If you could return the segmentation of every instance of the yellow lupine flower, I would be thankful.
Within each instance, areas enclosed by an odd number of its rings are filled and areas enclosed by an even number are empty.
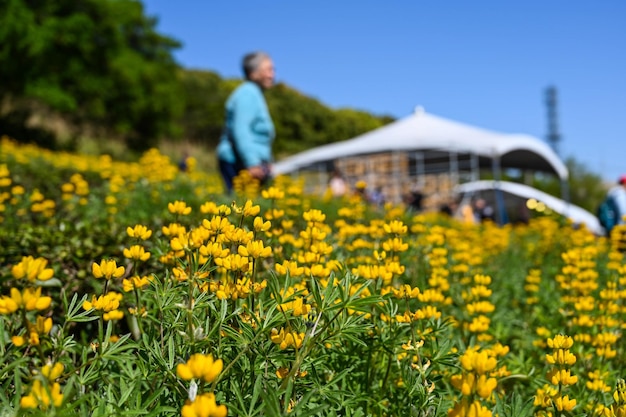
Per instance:
[[[181,417],[227,417],[227,409],[225,405],[217,405],[214,393],[205,393],[197,396],[193,401],[187,400],[181,411]]]
[[[222,371],[223,367],[223,361],[220,359],[215,360],[211,354],[206,355],[198,353],[192,355],[186,363],[177,365],[176,371],[178,376],[184,380],[201,379],[209,383],[214,381]]]
[[[129,227],[127,229],[127,233],[129,237],[136,238],[143,240],[146,240],[150,238],[152,234],[152,231],[147,228],[146,226],[137,224],[133,228]]]
[[[48,260],[40,257],[35,259],[31,256],[26,256],[22,258],[21,262],[13,266],[11,270],[13,277],[17,279],[21,279],[25,277],[31,282],[34,282],[35,280],[44,281],[51,279],[54,272],[52,268],[46,268]]]
[[[272,248],[268,246],[269,247],[264,247],[263,241],[258,240],[256,241],[251,241],[247,242],[246,246],[240,245],[238,248],[238,255],[245,257],[251,257],[255,259],[260,258],[266,258],[272,255]]]
[[[110,310],[112,311],[105,312],[103,315],[103,319],[106,321],[113,321],[122,319],[124,316],[124,312],[120,310]]]
[[[21,398],[20,405],[23,408],[37,408],[39,407],[45,410],[52,404],[56,407],[60,407],[63,401],[63,396],[60,389],[60,384],[55,382],[51,387],[47,387],[42,384],[40,380],[34,380],[29,394]]]
[[[293,301],[292,306],[293,315],[296,316],[304,316],[308,315],[311,310],[311,306],[305,303],[303,298],[302,297],[298,297]]]
[[[108,293],[99,297],[93,296],[91,301],[85,301],[82,306],[84,310],[88,310],[92,309],[99,310],[106,312],[110,312],[119,308],[119,304],[123,297],[122,294],[111,291]]]
[[[316,209],[312,209],[303,213],[303,219],[308,222],[317,223],[323,223],[326,219],[326,215],[320,210]]]
[[[560,396],[554,399],[553,398],[554,403],[556,406],[557,410],[562,411],[571,411],[576,405],[576,399],[569,399],[568,395],[564,395],[566,396],[560,397]]]
[[[475,348],[467,350],[460,358],[461,365],[467,372],[474,372],[480,375],[492,371],[497,366],[497,360],[486,351],[479,351]]]
[[[49,317],[38,316],[35,323],[30,326],[30,332],[38,334],[48,334],[52,328],[53,322],[51,318]]]
[[[255,231],[260,232],[265,232],[270,230],[271,228],[271,223],[269,220],[264,222],[262,217],[255,217],[255,218],[253,222],[253,227]]]
[[[19,306],[19,304],[11,297],[4,296],[0,298],[0,314],[6,315],[9,314],[13,313],[18,310]]]
[[[204,256],[209,256],[215,258],[225,257],[229,255],[230,251],[229,249],[223,247],[221,243],[217,242],[212,242],[214,243],[209,243],[200,247],[198,252]]]
[[[551,354],[547,354],[546,357],[547,362],[550,364],[569,365],[569,366],[573,365],[576,361],[576,356],[567,349],[557,349]]]
[[[578,379],[578,377],[574,375],[570,375],[570,369],[552,369],[547,373],[547,377],[550,382],[554,385],[572,385],[576,383]]]
[[[162,226],[162,231],[165,236],[178,236],[186,233],[186,227],[178,223],[172,223],[167,226]]]
[[[260,210],[260,206],[258,205],[253,205],[253,203],[251,200],[247,200],[242,210],[243,215],[247,217],[257,216],[259,214]]]
[[[8,297],[4,297],[5,303],[5,308],[11,313],[15,311],[19,308],[23,307],[28,311],[37,310],[41,311],[49,307],[52,301],[51,297],[45,296],[41,296],[41,286],[35,289],[29,288],[24,289],[22,294],[17,288],[11,288],[10,293],[11,294],[10,299],[13,303],[10,302]],[[0,312],[4,311],[0,302]],[[9,310],[13,309],[13,311]]]
[[[271,330],[270,339],[272,342],[279,345],[280,349],[286,349],[290,347],[300,348],[303,342],[305,335],[304,333],[289,332],[285,332],[284,328],[281,328],[279,332],[276,328]]]
[[[382,243],[382,246],[385,251],[390,252],[402,252],[408,250],[409,245],[407,244],[409,243],[404,243],[401,238],[394,237],[393,239],[389,239],[386,241]]]
[[[570,349],[573,345],[573,341],[572,337],[559,334],[552,338],[547,340],[548,346],[554,349]]]
[[[384,231],[388,234],[406,234],[408,229],[408,228],[403,222],[396,220],[394,220],[389,223],[385,223],[383,226]]]
[[[483,406],[478,400],[476,400],[470,403],[467,398],[463,398],[460,403],[455,404],[454,408],[448,411],[448,417],[492,417],[492,414],[487,407]]]
[[[243,257],[238,254],[229,254],[231,255],[221,258],[216,258],[214,262],[217,265],[229,270],[233,271],[240,270],[244,272],[248,271],[250,267],[250,262],[248,257]]]
[[[304,272],[304,267],[298,267],[297,261],[290,261],[286,260],[281,264],[275,264],[275,268],[277,273],[285,276],[288,272],[291,277],[296,277],[301,276]]]
[[[42,374],[48,381],[52,382],[61,376],[64,369],[64,365],[58,362],[52,366],[47,364],[42,367]]]
[[[137,276],[134,276],[128,279],[124,279],[122,283],[124,292],[129,292],[135,289],[141,289],[149,285],[152,279],[151,277],[145,276],[141,277]]]
[[[267,199],[271,199],[278,200],[283,199],[285,195],[284,191],[276,187],[270,187],[266,190],[262,190],[261,194],[263,198]]]
[[[174,214],[183,215],[187,215],[191,213],[192,209],[192,208],[187,206],[185,202],[177,200],[178,201],[168,203],[168,209],[170,213]]]
[[[131,259],[141,261],[147,261],[151,256],[150,252],[145,251],[144,247],[138,245],[134,245],[129,248],[124,248],[123,253],[125,257]]]
[[[95,278],[104,278],[108,280],[112,278],[118,278],[124,275],[126,269],[122,266],[118,267],[115,260],[102,260],[100,264],[94,262],[92,265],[92,273]]]
[[[200,209],[201,213],[205,214],[216,215],[227,216],[231,214],[231,208],[223,204],[218,206],[215,202],[209,201],[201,205]]]

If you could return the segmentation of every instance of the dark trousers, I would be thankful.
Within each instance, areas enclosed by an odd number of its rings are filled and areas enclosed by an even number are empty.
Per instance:
[[[231,194],[233,187],[233,179],[237,176],[240,171],[239,167],[234,163],[230,163],[219,159],[219,168],[223,179],[227,194]]]

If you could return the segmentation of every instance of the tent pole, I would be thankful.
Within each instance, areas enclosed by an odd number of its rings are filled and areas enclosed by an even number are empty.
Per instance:
[[[500,159],[498,155],[494,154],[492,161],[492,168],[494,179],[494,184],[495,202],[496,208],[495,219],[497,224],[502,225],[506,222],[506,215],[503,196],[500,187],[501,174]]]
[[[450,170],[451,174],[450,179],[450,184],[451,188],[448,192],[449,196],[452,191],[458,184],[459,180],[459,171],[458,154],[455,148],[452,146],[449,154],[450,164]]]
[[[400,182],[402,177],[403,177],[400,170],[400,159],[398,151],[393,151],[392,154],[393,174],[393,178],[392,182],[393,186],[393,191],[392,196],[388,195],[389,199],[395,203],[399,203],[402,199],[402,195]]]
[[[470,154],[471,162],[471,180],[473,181],[477,181],[480,179],[478,158],[477,154],[473,153]]]
[[[569,183],[568,178],[563,179],[562,177],[561,182],[561,198],[568,203],[570,203],[570,196]]]

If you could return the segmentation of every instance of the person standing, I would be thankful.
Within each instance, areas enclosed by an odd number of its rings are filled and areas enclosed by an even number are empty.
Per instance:
[[[263,182],[269,179],[271,173],[272,153],[272,144],[275,134],[274,127],[263,92],[274,85],[275,72],[272,59],[265,52],[252,52],[244,56],[242,64],[244,75],[246,80],[234,90],[227,100],[225,106],[226,111],[224,129],[217,148],[217,155],[220,170],[227,192],[231,193],[233,186],[233,180],[242,170],[247,170],[251,176]]]
[[[618,180],[618,184],[612,187],[609,191],[607,195],[607,199],[612,202],[615,213],[613,214],[614,220],[613,225],[618,225],[625,224],[626,220],[624,216],[626,216],[626,175],[622,175]]]

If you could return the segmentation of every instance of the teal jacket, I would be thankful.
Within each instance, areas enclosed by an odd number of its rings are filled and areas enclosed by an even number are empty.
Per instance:
[[[255,82],[247,81],[235,89],[226,102],[226,117],[224,129],[217,148],[218,158],[226,162],[233,163],[242,168],[248,168],[272,161],[272,144],[275,134],[274,128],[262,90]]]

